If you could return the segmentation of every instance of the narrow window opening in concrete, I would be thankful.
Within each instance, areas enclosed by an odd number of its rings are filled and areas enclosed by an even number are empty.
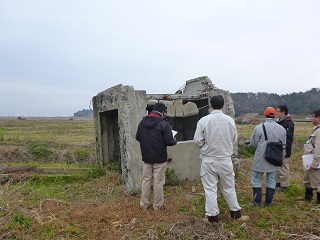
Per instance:
[[[115,109],[113,110],[102,112],[100,113],[101,135],[102,154],[104,162],[104,164],[111,163],[111,164],[115,164],[121,168],[120,144],[119,128],[118,123],[118,111],[119,110]]]

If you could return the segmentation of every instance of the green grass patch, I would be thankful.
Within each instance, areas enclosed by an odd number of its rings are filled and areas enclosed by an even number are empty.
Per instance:
[[[85,234],[87,231],[85,227],[81,226],[77,225],[79,224],[73,224],[71,223],[67,225],[64,230],[65,234],[69,237],[76,238],[74,237],[81,238],[82,234]]]
[[[74,150],[74,154],[77,162],[81,162],[80,163],[85,161],[90,155],[89,149],[85,148],[77,148]]]
[[[255,148],[252,148],[245,146],[240,149],[239,150],[239,154],[242,156],[246,158],[253,157],[255,153],[256,148],[255,150]]]
[[[193,199],[192,204],[193,205],[195,214],[199,217],[203,217],[205,212],[205,197],[203,196],[197,196],[197,197]]]
[[[97,178],[102,176],[106,175],[106,169],[102,168],[100,168],[97,166],[87,170],[86,175],[85,173],[86,178],[91,179]],[[118,172],[117,170],[116,172]]]
[[[303,136],[299,136],[295,138],[296,143],[297,142],[304,143],[308,140],[308,138]]]
[[[168,186],[177,186],[182,184],[182,183],[179,179],[179,178],[174,169],[171,169],[167,168],[165,174],[165,185]]]
[[[105,166],[106,170],[110,171],[114,171],[120,173],[122,173],[121,165],[118,163],[110,161],[111,162],[108,162]]]
[[[52,156],[53,151],[46,146],[46,144],[37,142],[34,142],[29,145],[29,150],[34,157],[35,161],[39,161],[48,160],[51,154]]]
[[[43,225],[40,230],[39,233],[40,233],[42,238],[45,239],[53,239],[57,232],[57,230],[56,229],[52,227],[47,225]]]
[[[20,214],[16,214],[18,215],[13,215],[11,223],[11,226],[14,227],[20,226],[25,227],[31,227],[32,223],[32,220],[31,219],[24,216]]]
[[[182,206],[179,206],[177,210],[179,212],[189,212],[190,210],[189,206],[184,206],[186,205]]]
[[[0,140],[1,142],[4,141],[4,134],[5,136],[4,132],[4,128],[0,126]]]
[[[95,139],[94,136],[94,125],[92,119],[71,120],[67,119],[48,119],[36,118],[23,120],[0,118],[0,142],[2,143],[1,150],[3,154],[2,161],[11,161],[15,159],[22,161],[29,161],[29,153],[35,161],[45,161],[73,163],[77,161],[88,164],[94,160],[95,151],[94,146]],[[13,146],[19,147],[21,153],[12,152]],[[71,152],[71,159],[67,155],[64,159],[64,152]],[[77,150],[82,148],[87,149],[86,151]]]

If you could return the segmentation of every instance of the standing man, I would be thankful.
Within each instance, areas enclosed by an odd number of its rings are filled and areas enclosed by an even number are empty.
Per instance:
[[[286,143],[286,131],[283,127],[276,123],[274,119],[276,115],[276,110],[271,107],[267,107],[264,112],[264,116],[266,117],[265,121],[254,128],[248,147],[256,148],[252,166],[252,185],[254,201],[248,205],[260,207],[262,198],[262,178],[265,172],[266,174],[266,185],[265,206],[271,206],[274,194],[276,184],[275,179],[279,167],[272,164],[267,161],[264,156],[267,144],[264,133],[263,128],[263,123],[267,134],[268,142],[278,142],[279,140],[283,143],[284,147]],[[285,154],[285,149],[283,152],[283,157]]]
[[[237,141],[237,132],[235,123],[233,119],[222,112],[222,108],[224,107],[224,98],[220,95],[211,97],[210,102],[212,112],[198,121],[193,141],[201,147],[200,151],[201,167],[200,174],[205,193],[206,200],[205,207],[205,213],[209,222],[219,222],[219,210],[217,200],[218,183],[221,192],[225,199],[229,207],[232,219],[237,219],[241,221],[248,221],[250,217],[241,215],[241,208],[238,203],[235,188],[235,181],[232,161],[231,157],[233,153],[233,146]]]
[[[305,173],[303,178],[303,182],[305,186],[305,196],[302,198],[298,198],[297,200],[311,201],[313,196],[313,190],[315,190],[317,194],[317,198],[316,203],[320,205],[320,148],[320,110],[317,110],[312,113],[312,122],[315,127],[313,131],[308,140],[304,146],[304,155],[308,155],[313,154],[313,161],[309,169]]]
[[[143,165],[143,175],[141,191],[140,207],[143,211],[147,210],[149,203],[149,199],[151,192],[151,187],[153,183],[154,198],[153,209],[156,211],[160,211],[164,209],[164,199],[163,188],[165,181],[165,176],[167,160],[167,146],[174,146],[178,141],[173,137],[172,130],[168,122],[164,118],[164,114],[166,110],[166,106],[162,103],[156,103],[153,108],[153,111],[147,116],[146,116],[140,121],[136,135],[136,140],[140,142]]]
[[[293,140],[294,134],[294,124],[291,118],[288,113],[288,109],[286,105],[279,105],[277,108],[277,114],[278,118],[277,123],[281,125],[286,131],[286,153],[285,157],[283,161],[283,165],[279,168],[275,179],[276,181],[276,190],[282,191],[288,187],[290,182],[290,176],[289,165],[290,159]]]

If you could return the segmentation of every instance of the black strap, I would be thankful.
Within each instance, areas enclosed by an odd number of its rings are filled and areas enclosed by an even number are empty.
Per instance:
[[[314,149],[315,147],[316,146],[312,143],[311,138],[311,134],[308,140],[310,140],[310,141],[312,145]],[[313,130],[312,134],[317,130],[320,126],[318,126]]]
[[[263,129],[266,142],[268,140],[266,130],[264,124],[262,124]]]
[[[314,133],[320,126],[317,126],[313,131],[312,133]]]

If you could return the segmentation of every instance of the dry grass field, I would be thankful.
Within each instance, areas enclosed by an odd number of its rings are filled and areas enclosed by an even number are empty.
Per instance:
[[[7,239],[320,239],[320,224],[319,207],[313,202],[296,202],[295,198],[304,194],[302,182],[303,170],[301,162],[302,147],[311,132],[313,127],[311,123],[296,123],[295,139],[291,161],[291,185],[287,190],[275,193],[273,205],[267,208],[250,207],[247,202],[252,201],[251,180],[251,170],[252,152],[242,145],[244,140],[249,139],[255,124],[237,124],[239,136],[239,149],[241,162],[237,175],[236,187],[239,200],[243,213],[250,216],[250,222],[242,223],[230,219],[227,206],[223,198],[219,194],[219,205],[221,213],[221,223],[212,225],[204,222],[204,196],[200,180],[179,182],[173,186],[165,186],[166,209],[161,212],[147,211],[142,213],[139,208],[139,196],[128,195],[121,184],[121,177],[118,172],[107,169],[101,173],[94,165],[94,137],[93,120],[83,119],[31,119],[21,120],[2,118],[0,122],[0,160],[3,167],[18,166],[85,166],[90,169],[84,173],[68,175],[41,175],[33,172],[31,168],[24,168],[20,171],[2,174],[0,189],[0,239]]]

